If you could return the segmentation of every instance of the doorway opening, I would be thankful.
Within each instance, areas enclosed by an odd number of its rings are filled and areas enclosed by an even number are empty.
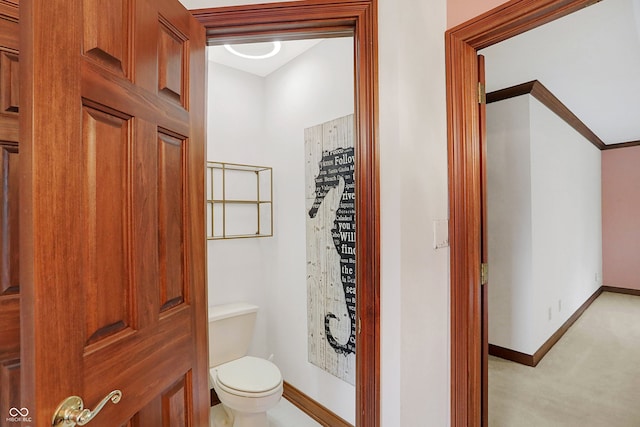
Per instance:
[[[451,264],[451,380],[452,394],[451,425],[455,427],[487,425],[486,398],[483,403],[482,356],[481,252],[482,245],[481,232],[481,177],[480,110],[478,106],[478,85],[479,79],[477,51],[583,8],[595,2],[591,0],[537,0],[533,1],[513,0],[471,20],[447,31],[445,35],[447,80],[450,218]]]
[[[275,4],[251,5],[191,11],[193,15],[205,26],[209,44],[261,42],[319,38],[354,37],[354,150],[356,154],[354,175],[356,200],[355,204],[357,229],[356,244],[356,281],[358,288],[356,315],[358,330],[356,341],[355,403],[356,408],[355,421],[356,426],[376,427],[380,424],[379,341],[379,284],[380,278],[379,256],[379,178],[377,128],[377,66],[376,39],[377,29],[375,1],[360,2],[352,1],[342,2],[327,8],[325,3],[315,0]]]
[[[209,168],[207,199],[209,307],[241,301],[259,306],[250,355],[266,359],[271,356],[284,381],[284,398],[333,426],[352,426],[355,422],[355,347],[356,335],[355,306],[357,298],[355,239],[353,111],[354,107],[354,37],[328,38],[217,45],[208,46],[207,156]]]

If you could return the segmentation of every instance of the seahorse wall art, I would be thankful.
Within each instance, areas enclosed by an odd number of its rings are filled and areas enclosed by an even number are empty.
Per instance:
[[[355,161],[353,142],[353,114],[305,130],[305,147],[307,158],[307,279],[309,303],[309,358],[311,362],[352,384],[355,383],[356,296],[355,197],[354,167]]]

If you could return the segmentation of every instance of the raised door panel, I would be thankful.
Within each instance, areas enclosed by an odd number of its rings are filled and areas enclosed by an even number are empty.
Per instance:
[[[83,253],[84,257],[83,278],[84,297],[87,308],[85,312],[85,345],[94,344],[109,336],[132,327],[132,285],[129,273],[131,269],[129,253],[130,239],[129,220],[130,210],[128,192],[130,170],[129,153],[131,130],[131,119],[85,106],[83,110],[83,151],[84,165],[83,169],[84,227]]]
[[[0,47],[0,141],[5,148],[8,142],[16,144],[19,138],[18,116],[19,104],[19,68],[18,55],[16,50],[5,47]],[[10,21],[8,27],[0,14],[0,39],[2,33],[8,31],[15,31],[14,24]]]
[[[181,378],[164,393],[162,397],[162,427],[188,427],[192,425],[190,420],[191,406],[190,395],[189,391],[190,387],[190,372],[182,378]]]
[[[1,422],[7,421],[7,425],[12,425],[9,423],[14,423],[14,420],[24,414],[21,403],[19,392],[20,380],[20,364],[19,359],[13,359],[0,362],[0,417],[0,425],[6,425]]]
[[[0,143],[0,203],[2,207],[0,211],[0,296],[19,293],[19,238],[18,234],[19,224],[19,211],[18,152],[18,145],[11,143]]]
[[[185,74],[188,70],[187,61],[187,37],[175,27],[164,17],[160,15],[159,20],[158,55],[158,87],[159,93],[177,102],[181,105],[184,105],[185,100],[183,96],[185,91]]]
[[[184,138],[180,138],[159,132],[158,141],[159,154],[158,171],[159,184],[158,188],[159,200],[159,256],[161,273],[160,290],[160,311],[162,312],[181,304],[187,302],[187,281],[185,275],[184,227],[185,223],[184,212],[184,192],[185,182],[184,171],[186,144]]]
[[[20,334],[19,311],[19,295],[8,296],[0,297],[0,327],[2,332],[0,335],[0,363],[19,357],[20,347]]]
[[[92,0],[83,0],[83,7],[83,50],[85,55],[118,75],[130,76],[129,66],[130,62],[129,57],[131,51],[132,7],[130,0],[115,0],[110,3],[110,7],[104,7],[105,3]]]
[[[0,108],[3,113],[17,113],[19,109],[19,68],[18,55],[10,51],[0,51]]]

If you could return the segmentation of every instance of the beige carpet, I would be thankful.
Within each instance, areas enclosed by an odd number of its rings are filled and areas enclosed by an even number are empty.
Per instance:
[[[525,366],[494,357],[489,359],[489,427],[640,427],[640,297],[604,292],[577,321],[535,368]]]

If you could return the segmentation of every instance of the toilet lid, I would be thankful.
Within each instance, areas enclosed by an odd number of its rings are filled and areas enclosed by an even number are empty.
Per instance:
[[[278,387],[282,379],[279,369],[272,363],[264,359],[248,356],[223,364],[217,368],[217,373],[218,381],[223,385],[229,388],[245,392],[258,393],[268,391]]]

